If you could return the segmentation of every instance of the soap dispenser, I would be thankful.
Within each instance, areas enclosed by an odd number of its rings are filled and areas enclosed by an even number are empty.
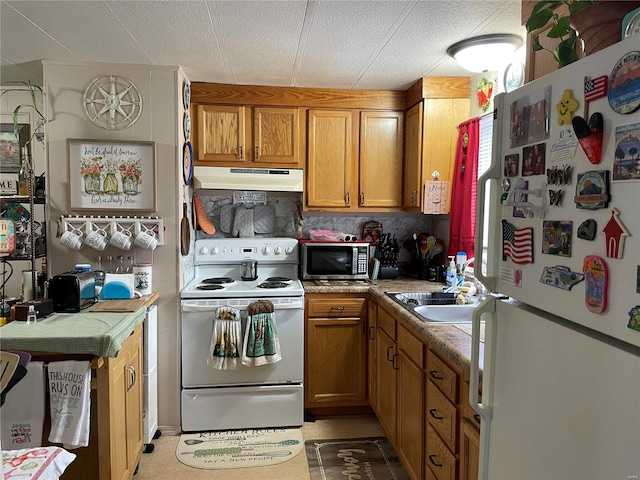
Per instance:
[[[456,266],[454,260],[455,256],[449,256],[450,263],[447,269],[446,278],[446,282],[449,287],[453,287],[456,283],[456,273],[457,275]]]

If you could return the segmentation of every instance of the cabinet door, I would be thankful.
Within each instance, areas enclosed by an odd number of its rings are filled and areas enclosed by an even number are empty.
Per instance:
[[[377,307],[373,302],[369,302],[368,308],[367,325],[367,352],[368,358],[367,362],[368,372],[368,396],[369,402],[374,411],[377,411],[377,382],[376,380],[377,364],[376,339],[377,335]]]
[[[313,318],[307,320],[306,345],[307,356],[305,382],[305,396],[307,405],[320,406],[330,404],[334,406],[359,405],[366,403],[366,347],[365,320],[360,318]]]
[[[431,180],[434,171],[439,172],[439,181],[452,181],[458,135],[457,125],[469,118],[469,98],[455,99],[425,99],[424,118],[423,155],[424,159],[422,175],[422,185],[426,180]]]
[[[135,471],[143,449],[143,407],[142,384],[143,380],[142,359],[142,347],[140,327],[136,327],[136,331],[130,338],[131,344],[128,349],[126,397],[126,426],[127,462],[129,471]]]
[[[398,386],[397,401],[398,405],[397,414],[397,442],[398,454],[411,479],[417,480],[422,479],[423,467],[424,441],[423,437],[424,429],[425,376],[423,370],[413,363],[401,352],[398,357]]]
[[[348,207],[358,200],[352,197],[356,190],[355,168],[356,164],[357,132],[354,128],[354,111],[348,110],[308,110],[308,153],[306,177],[306,202],[308,207]]]
[[[479,434],[477,430],[465,420],[461,424],[460,447],[460,480],[478,480],[479,451]]]
[[[106,451],[108,455],[101,455],[100,462],[100,479],[112,479],[119,480],[130,479],[133,473],[130,468],[129,451],[127,443],[128,430],[127,411],[127,400],[129,379],[128,358],[129,338],[122,345],[121,349],[115,359],[109,359],[109,384],[108,393],[99,392],[100,402],[107,402],[108,414],[106,422],[98,426],[101,434],[108,435],[109,448],[100,452]],[[101,407],[106,406],[102,403]]]
[[[376,342],[377,368],[376,377],[377,391],[377,403],[376,401],[378,420],[386,433],[389,440],[395,444],[396,440],[396,402],[397,380],[396,371],[393,358],[397,351],[395,342],[382,329],[378,328]]]
[[[290,167],[299,165],[301,161],[301,137],[299,108],[271,108],[255,107],[254,112],[254,158],[255,163],[275,163]]]
[[[404,132],[403,112],[369,112],[365,111],[361,113],[360,126],[359,192],[358,205],[362,207],[400,207],[402,203],[402,171]]]
[[[405,150],[403,180],[403,208],[409,208],[415,207],[421,209],[422,203],[422,174],[423,114],[423,102],[420,102],[406,112],[405,125]]]
[[[204,165],[221,162],[241,163],[246,161],[247,154],[243,151],[247,148],[246,129],[246,109],[242,106],[197,105],[197,135],[198,145],[196,163]]]

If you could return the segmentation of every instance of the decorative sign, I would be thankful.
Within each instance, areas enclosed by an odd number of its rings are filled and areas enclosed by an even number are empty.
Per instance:
[[[640,106],[640,51],[633,51],[624,55],[617,63],[613,69],[609,77],[608,101],[611,107],[615,112],[623,114],[628,114],[637,110]]]
[[[581,273],[572,271],[566,266],[557,265],[552,267],[544,267],[540,280],[541,283],[563,289],[564,290],[570,290],[576,284],[584,280],[584,275]]]
[[[594,255],[589,255],[584,258],[582,271],[585,275],[585,304],[588,310],[594,313],[602,313],[607,309],[608,293],[608,267],[604,259]]]
[[[543,220],[542,253],[567,257],[571,256],[572,221],[559,221]]]
[[[640,122],[628,125],[616,127],[615,138],[616,145],[613,172],[613,181],[624,180],[635,181],[640,180]]]
[[[449,192],[450,188],[450,182],[446,181],[426,181],[424,188],[424,196],[425,200],[423,209],[423,213],[428,214],[448,214],[450,211],[450,204],[449,200],[450,196]]]
[[[72,210],[88,209],[95,210],[155,210],[156,196],[156,181],[155,142],[129,142],[68,139],[69,167],[69,205]]]
[[[18,181],[15,179],[4,179],[0,178],[0,195],[18,195]]]
[[[576,189],[576,194],[574,198],[577,208],[588,209],[592,209],[606,208],[610,199],[609,188],[609,170],[593,171],[578,174]]]
[[[603,229],[603,233],[605,233],[606,256],[610,258],[622,258],[623,254],[625,237],[630,236],[630,234],[619,218],[619,213],[617,209],[613,208],[612,211],[612,216]]]

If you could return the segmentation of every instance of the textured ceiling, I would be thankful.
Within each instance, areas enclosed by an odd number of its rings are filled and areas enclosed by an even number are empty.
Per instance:
[[[490,33],[511,33],[526,37],[520,22],[520,0],[446,0],[342,1],[308,0],[254,1],[189,0],[181,1],[107,0],[57,1],[1,0],[0,5],[0,29],[1,77],[3,81],[21,79],[31,75],[35,60],[81,61],[165,65],[181,65],[190,80],[231,84],[360,89],[404,90],[422,76],[469,76],[446,53],[447,47],[462,39]]]

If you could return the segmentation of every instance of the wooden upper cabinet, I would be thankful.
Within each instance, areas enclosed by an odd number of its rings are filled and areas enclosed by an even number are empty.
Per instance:
[[[280,164],[295,167],[302,163],[303,152],[301,146],[302,141],[300,123],[301,112],[299,108],[256,107],[253,112],[254,118],[254,145],[253,158],[256,163],[265,163]]]
[[[308,111],[308,158],[306,172],[306,206],[311,207],[347,208],[358,199],[353,198],[356,162],[356,148],[358,131],[356,127],[357,112],[350,110],[328,110],[314,109]]]
[[[422,135],[423,102],[420,102],[406,112],[405,125],[405,145],[404,168],[403,191],[403,207],[408,208],[421,206],[422,185],[422,146],[423,142]]]
[[[197,136],[198,146],[196,163],[203,165],[222,162],[246,162],[247,139],[246,134],[246,110],[245,106],[197,105]]]
[[[412,106],[406,113],[403,191],[402,205],[406,211],[422,211],[424,206],[424,183],[431,179],[434,171],[438,172],[440,181],[452,181],[458,134],[456,126],[469,118],[470,79],[466,77],[434,77],[420,79],[407,92],[407,104]]]
[[[402,173],[403,151],[403,112],[370,112],[366,111],[361,113],[360,126],[359,193],[358,205],[362,207],[400,207],[402,203]]]

